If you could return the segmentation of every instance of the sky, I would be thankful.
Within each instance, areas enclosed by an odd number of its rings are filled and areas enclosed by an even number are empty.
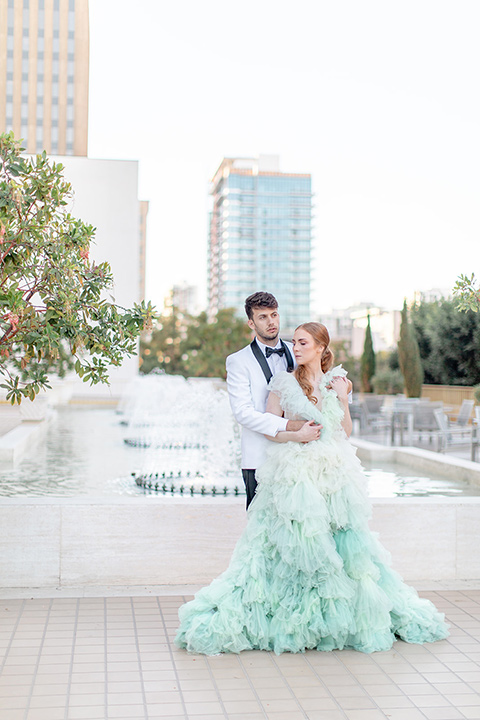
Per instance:
[[[147,297],[160,308],[171,284],[183,282],[199,286],[201,303],[206,303],[206,289],[209,182],[223,158],[279,154],[282,172],[311,173],[314,196],[314,229],[312,279],[312,315],[363,301],[396,310],[416,291],[453,287],[459,273],[479,272],[480,186],[480,3],[476,0],[341,0],[274,0],[90,0],[90,70],[89,157],[139,160],[139,198],[150,201],[147,248]]]

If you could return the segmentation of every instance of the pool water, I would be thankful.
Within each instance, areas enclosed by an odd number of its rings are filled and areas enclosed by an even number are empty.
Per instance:
[[[184,496],[203,493],[211,495],[212,487],[218,497],[243,493],[240,466],[239,431],[232,419],[225,391],[205,383],[197,385],[195,392],[200,395],[201,421],[182,402],[182,392],[175,391],[176,412],[172,412],[172,398],[165,399],[170,408],[170,416],[160,402],[155,404],[156,415],[145,413],[131,413],[126,406],[121,413],[112,409],[72,406],[57,409],[47,429],[46,437],[36,444],[22,462],[13,468],[0,468],[0,496],[52,496],[61,497],[84,496],[153,496],[179,494],[182,487]],[[369,493],[372,497],[421,496],[445,496],[480,495],[480,489],[463,482],[453,482],[450,478],[417,476],[410,468],[375,463],[364,465],[368,479]],[[186,387],[181,386],[191,400],[192,386],[182,379]]]
[[[439,475],[431,476],[421,476],[410,467],[394,463],[387,463],[382,461],[382,466],[375,462],[362,462],[368,479],[368,486],[369,496],[377,498],[406,497],[447,497],[480,496],[480,488],[462,480],[456,481]]]
[[[127,475],[135,462],[124,445],[119,418],[112,409],[61,408],[55,411],[54,417],[49,423],[45,437],[38,441],[23,460],[12,468],[0,468],[0,495],[57,496],[113,495],[122,493],[122,476]]]

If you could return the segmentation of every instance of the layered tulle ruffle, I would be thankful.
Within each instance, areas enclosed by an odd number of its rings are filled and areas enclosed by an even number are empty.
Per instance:
[[[341,432],[333,429],[318,441],[307,444],[289,443],[273,446],[269,458],[258,473],[259,487],[249,511],[248,524],[236,547],[227,570],[180,609],[180,626],[176,639],[177,646],[206,655],[250,649],[272,650],[276,653],[349,648],[369,652],[389,649],[397,637],[412,643],[430,642],[446,637],[448,633],[443,617],[429,601],[422,599],[390,567],[388,554],[368,527],[370,508],[365,489],[365,479],[354,450]]]

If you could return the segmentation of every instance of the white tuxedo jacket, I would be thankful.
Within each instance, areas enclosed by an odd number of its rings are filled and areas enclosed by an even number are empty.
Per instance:
[[[265,412],[269,388],[261,367],[254,355],[249,345],[226,358],[227,379],[227,387],[233,415],[242,427],[242,469],[256,469],[262,464],[266,456],[266,450],[270,442],[263,434],[274,436],[279,432],[286,429],[287,419]],[[293,352],[291,343],[285,343],[288,347],[293,356]]]

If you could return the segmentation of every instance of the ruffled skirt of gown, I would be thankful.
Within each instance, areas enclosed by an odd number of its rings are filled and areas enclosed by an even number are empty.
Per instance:
[[[305,445],[291,442],[273,447],[267,461],[257,473],[259,483],[256,496],[250,507],[247,526],[236,546],[227,570],[179,609],[180,625],[175,641],[179,647],[206,655],[255,649],[283,652],[302,652],[307,649],[328,650],[349,648],[365,652],[382,651],[390,648],[397,637],[411,643],[431,642],[447,637],[448,631],[444,619],[431,602],[420,598],[391,567],[388,554],[368,527],[370,506],[365,489],[365,478],[354,449],[345,438],[337,438],[328,442],[316,442]]]

